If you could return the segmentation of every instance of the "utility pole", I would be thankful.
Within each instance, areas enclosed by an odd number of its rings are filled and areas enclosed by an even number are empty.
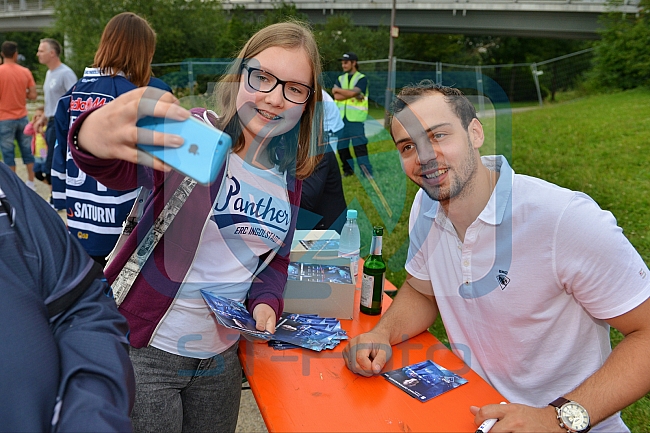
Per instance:
[[[385,106],[384,127],[389,128],[390,104],[394,91],[392,87],[392,77],[394,73],[393,68],[393,63],[394,39],[398,37],[399,33],[399,29],[395,26],[396,4],[396,0],[392,0],[391,18],[390,27],[390,35],[389,46],[387,82],[385,96]]]

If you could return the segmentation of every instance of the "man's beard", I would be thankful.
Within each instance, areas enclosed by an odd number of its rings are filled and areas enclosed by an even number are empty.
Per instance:
[[[468,136],[468,151],[467,156],[459,167],[448,167],[448,174],[455,173],[456,177],[448,176],[448,186],[430,186],[423,182],[420,186],[431,199],[439,202],[448,201],[452,198],[460,198],[470,193],[473,188],[473,179],[478,167],[478,165],[473,153],[474,149]]]

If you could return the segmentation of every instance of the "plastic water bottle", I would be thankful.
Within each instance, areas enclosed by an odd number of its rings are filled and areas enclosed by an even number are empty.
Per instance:
[[[350,269],[352,276],[356,277],[358,274],[358,269],[360,250],[360,234],[357,222],[357,211],[351,209],[347,211],[347,219],[340,236],[338,256],[348,258],[350,259]]]

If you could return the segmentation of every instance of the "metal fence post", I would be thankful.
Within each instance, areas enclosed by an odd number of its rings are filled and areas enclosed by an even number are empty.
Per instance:
[[[541,106],[543,105],[543,101],[538,77],[544,72],[542,71],[538,71],[537,68],[537,63],[532,63],[531,66],[531,70],[535,84],[538,98],[539,105]]]
[[[394,95],[396,88],[396,77],[397,59],[394,55],[391,60],[390,59],[392,65],[391,70],[390,82],[393,93]]]
[[[475,70],[476,72],[476,78],[477,88],[479,99],[478,98],[479,106],[479,114],[483,113],[485,109],[484,104],[484,94],[482,74],[482,66],[476,66]]]
[[[193,91],[194,84],[193,73],[193,62],[189,60],[188,65],[188,79],[189,95],[193,97],[194,92]]]
[[[436,84],[442,84],[442,62],[436,62]]]

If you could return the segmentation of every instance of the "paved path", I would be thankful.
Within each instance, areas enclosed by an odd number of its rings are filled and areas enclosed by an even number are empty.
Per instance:
[[[240,433],[249,432],[268,432],[262,418],[257,405],[250,389],[244,389],[242,392],[238,422],[236,432]],[[48,185],[35,179],[36,192],[47,201],[50,195],[50,189]],[[17,173],[24,181],[27,177],[25,167],[19,157],[16,161],[17,167]],[[65,222],[65,211],[63,210],[58,212]],[[247,382],[243,386],[248,387]]]

